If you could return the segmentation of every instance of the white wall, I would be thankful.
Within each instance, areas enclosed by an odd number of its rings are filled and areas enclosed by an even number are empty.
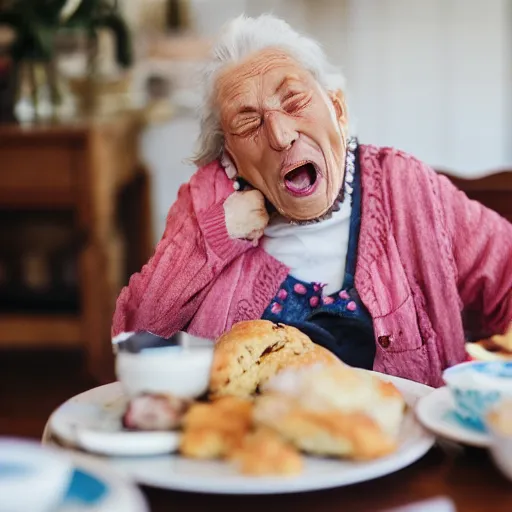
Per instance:
[[[447,168],[464,175],[473,176],[503,167],[512,167],[511,109],[512,83],[512,12],[509,0],[431,0],[427,2],[420,0],[356,0],[351,3],[348,26],[349,34],[348,54],[343,55],[352,105],[361,139],[378,144],[399,146],[433,165]]]
[[[167,123],[150,127],[144,133],[141,142],[141,150],[142,156],[151,173],[152,179],[152,187],[154,230],[157,241],[163,233],[166,219],[169,208],[176,198],[179,187],[190,178],[195,170],[193,166],[184,161],[192,155],[197,134],[197,121],[190,116],[180,116]]]
[[[215,33],[228,18],[242,12],[252,15],[270,11],[285,18],[297,29],[308,33],[319,40],[333,61],[341,67],[347,76],[347,90],[351,115],[361,142],[400,147],[432,165],[448,169],[460,175],[475,176],[505,167],[512,168],[512,20],[512,1],[506,0],[193,0],[196,6],[201,7],[198,25],[209,36]],[[181,117],[164,126],[151,128],[143,139],[143,152],[154,172],[157,234],[161,233],[169,206],[174,201],[179,185],[188,179],[193,169],[181,162],[191,154],[197,129],[195,119]]]

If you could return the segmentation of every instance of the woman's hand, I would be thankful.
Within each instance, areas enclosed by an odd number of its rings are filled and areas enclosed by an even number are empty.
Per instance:
[[[232,193],[226,200],[224,204],[225,218],[227,230],[231,238],[252,240],[256,246],[258,241],[263,236],[263,232],[269,221],[269,216],[265,206],[265,199],[262,193],[258,189]]]

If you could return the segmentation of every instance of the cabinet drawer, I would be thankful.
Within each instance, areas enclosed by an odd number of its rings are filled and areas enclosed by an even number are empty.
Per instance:
[[[9,146],[0,146],[0,206],[31,204],[35,205],[72,202],[74,191],[73,165],[76,157],[71,148],[61,145],[35,145],[16,144]]]

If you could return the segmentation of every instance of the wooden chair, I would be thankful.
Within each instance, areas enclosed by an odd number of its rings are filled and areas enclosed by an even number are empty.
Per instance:
[[[499,172],[491,174],[482,178],[472,179],[463,179],[453,176],[448,171],[438,171],[447,177],[461,190],[471,199],[475,200],[498,213],[510,222],[512,222],[512,170],[503,170]],[[481,329],[478,314],[472,311],[465,311],[463,316],[466,330],[466,337],[468,341],[477,341],[493,334],[485,332]]]
[[[512,222],[512,170],[503,170],[478,179],[463,179],[454,176],[448,171],[438,171],[445,175],[460,189],[465,192],[468,197],[478,201],[501,215]]]

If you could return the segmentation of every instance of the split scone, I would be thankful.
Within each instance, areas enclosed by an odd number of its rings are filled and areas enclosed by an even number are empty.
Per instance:
[[[284,368],[307,366],[316,363],[338,366],[342,364],[337,357],[326,349],[312,342],[310,338],[297,329],[293,327],[264,320],[243,321],[234,325],[232,329],[220,337],[216,343],[210,382],[210,397],[228,396],[249,397],[257,391],[261,385]]]
[[[503,335],[494,335],[489,338],[472,343],[466,343],[466,350],[472,359],[479,361],[512,361],[512,323]]]
[[[242,445],[246,436],[251,430],[253,422],[252,416],[253,402],[235,397],[223,397],[210,403],[196,403],[192,405],[183,418],[183,430],[180,442],[180,453],[189,458],[202,459],[221,459],[229,457],[232,453]]]
[[[232,454],[231,460],[242,474],[257,476],[282,475],[296,475],[302,472],[304,464],[303,459],[298,451],[292,444],[285,440],[276,432],[272,430],[264,428],[258,428],[246,436],[239,448],[235,449]]]
[[[397,450],[397,439],[406,407],[403,397],[393,384],[385,382],[370,372],[356,369],[343,365],[331,366],[315,365],[307,368],[284,370],[262,386],[262,395],[256,399],[253,415],[255,424],[272,429],[305,453],[362,460],[375,459]]]
[[[253,475],[291,475],[301,473],[303,466],[303,460],[297,449],[274,431],[266,428],[253,428],[252,408],[255,402],[235,397],[223,397],[209,403],[194,403],[184,417],[182,434],[179,448],[182,455],[191,458],[205,460],[226,460],[232,462],[242,474]]]

